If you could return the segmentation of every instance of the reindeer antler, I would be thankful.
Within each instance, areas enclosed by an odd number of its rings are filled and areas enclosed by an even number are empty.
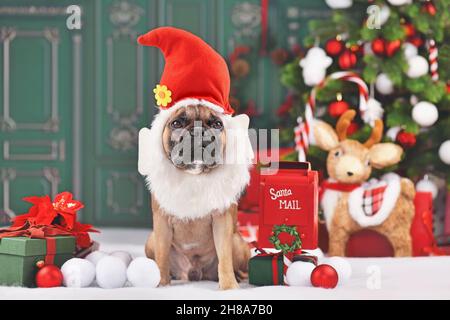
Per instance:
[[[347,110],[346,112],[341,115],[336,125],[336,132],[340,141],[346,140],[347,136],[347,130],[356,114],[356,111],[351,109],[352,110]]]
[[[375,122],[374,126],[372,130],[371,135],[368,139],[364,144],[365,147],[369,148],[373,146],[375,144],[381,141],[383,132],[383,121],[380,119],[376,119]]]

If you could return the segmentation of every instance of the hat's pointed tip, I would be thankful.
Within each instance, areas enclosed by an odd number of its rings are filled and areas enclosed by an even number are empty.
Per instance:
[[[141,45],[144,45],[144,35],[140,35],[137,39],[137,43]]]

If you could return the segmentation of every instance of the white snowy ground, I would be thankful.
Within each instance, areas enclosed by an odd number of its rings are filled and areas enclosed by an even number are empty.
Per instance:
[[[279,299],[450,299],[450,257],[429,257],[425,258],[389,258],[349,259],[353,269],[353,276],[347,283],[340,285],[335,289],[322,289],[310,287],[294,287],[278,286],[256,287],[245,283],[241,283],[241,289],[228,291],[219,291],[217,283],[213,282],[176,282],[168,287],[149,289],[127,287],[119,289],[102,289],[97,287],[76,289],[68,288],[33,289],[13,287],[0,287],[0,300],[9,299],[156,299],[262,299],[270,300]],[[148,235],[149,230],[123,229],[103,229],[101,234],[93,236],[99,242],[103,251],[125,250],[131,253],[134,257],[144,255],[143,246]]]

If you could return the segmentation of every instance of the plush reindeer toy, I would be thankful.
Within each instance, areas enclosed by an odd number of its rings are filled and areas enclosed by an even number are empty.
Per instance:
[[[355,140],[347,139],[346,132],[349,125],[356,114],[355,110],[349,110],[342,115],[338,121],[335,130],[325,122],[319,121],[314,122],[313,132],[316,143],[320,148],[329,152],[327,159],[327,169],[329,177],[322,185],[322,195],[320,203],[324,213],[329,235],[329,255],[334,256],[344,256],[346,252],[346,246],[351,234],[366,228],[371,229],[385,236],[390,242],[393,248],[395,256],[410,256],[412,252],[410,229],[414,213],[414,206],[413,201],[415,194],[414,184],[408,179],[402,178],[393,173],[386,174],[378,180],[374,179],[368,180],[371,174],[372,168],[381,168],[393,165],[400,161],[403,150],[398,145],[391,143],[380,143],[383,131],[383,124],[381,120],[376,121],[370,137],[364,144]]]

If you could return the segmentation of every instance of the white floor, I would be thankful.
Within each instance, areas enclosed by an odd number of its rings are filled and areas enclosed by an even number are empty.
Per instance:
[[[431,257],[429,258],[402,258],[396,259],[390,258],[350,259],[353,270],[353,276],[348,282],[330,290],[310,287],[287,287],[283,286],[255,287],[245,283],[241,284],[241,289],[228,291],[219,291],[216,282],[176,282],[168,287],[149,289],[144,289],[128,287],[119,289],[86,288],[80,289],[61,288],[41,289],[34,289],[11,287],[0,287],[0,300],[7,299],[264,299],[268,300],[281,299],[450,299],[450,257]],[[135,256],[144,255],[143,246],[150,230],[120,229],[103,229],[101,234],[94,235],[94,239],[100,242],[102,251],[126,250]]]

